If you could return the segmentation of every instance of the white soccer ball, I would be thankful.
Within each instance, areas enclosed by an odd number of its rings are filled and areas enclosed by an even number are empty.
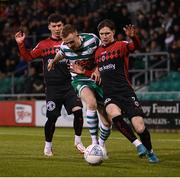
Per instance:
[[[100,165],[103,161],[103,157],[104,153],[103,152],[103,148],[97,144],[91,144],[93,145],[89,145],[86,149],[84,153],[84,159],[91,165]]]

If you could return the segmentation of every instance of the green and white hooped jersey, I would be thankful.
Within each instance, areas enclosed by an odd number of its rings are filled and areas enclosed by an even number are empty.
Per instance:
[[[91,33],[80,33],[79,35],[82,43],[79,49],[74,51],[74,50],[71,49],[66,45],[62,43],[60,47],[59,54],[65,56],[63,57],[71,63],[78,63],[86,68],[90,67],[94,62],[94,55],[95,51],[100,45],[100,40],[95,34]],[[73,80],[83,81],[87,81],[91,80],[91,81],[93,80],[83,75],[79,75],[72,73],[71,73]]]

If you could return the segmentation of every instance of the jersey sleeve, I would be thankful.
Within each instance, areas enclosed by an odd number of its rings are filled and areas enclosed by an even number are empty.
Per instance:
[[[95,42],[98,48],[101,44],[101,42],[99,38],[94,34],[93,35],[93,36],[95,40]]]
[[[141,47],[141,43],[139,38],[137,35],[133,37],[131,42],[127,42],[127,46],[126,44],[128,52],[133,52]]]
[[[64,56],[65,56],[65,52],[64,51],[65,45],[63,45],[63,42],[60,46],[58,53],[59,55]]]
[[[22,44],[18,44],[19,52],[20,52],[20,56],[23,57],[24,60],[27,61],[31,61],[31,60],[36,58],[41,57],[41,53],[40,44],[38,43],[36,47],[32,50],[27,50],[24,43],[20,43]]]

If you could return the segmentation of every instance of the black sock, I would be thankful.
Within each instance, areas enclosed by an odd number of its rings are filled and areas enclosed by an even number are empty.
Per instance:
[[[81,136],[83,127],[83,116],[82,109],[80,109],[78,110],[73,112],[74,116],[74,120],[73,125],[75,133],[76,134],[74,135]]]
[[[47,122],[46,123],[44,128],[45,134],[45,140],[48,142],[52,142],[53,135],[55,130],[55,125],[56,121],[53,120],[48,118]]]
[[[131,127],[124,121],[122,116],[120,115],[115,117],[112,119],[112,120],[116,128],[128,139],[131,143],[137,139],[137,138],[134,133]]]
[[[152,148],[151,139],[149,131],[145,128],[145,130],[141,133],[140,134],[138,133],[139,137],[140,135],[140,139],[143,144],[147,149],[148,150],[150,151]]]

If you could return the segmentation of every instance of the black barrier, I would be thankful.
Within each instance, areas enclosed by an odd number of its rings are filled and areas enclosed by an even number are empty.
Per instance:
[[[147,127],[151,129],[180,129],[180,101],[141,101],[141,103],[143,110],[145,114],[144,120]]]

